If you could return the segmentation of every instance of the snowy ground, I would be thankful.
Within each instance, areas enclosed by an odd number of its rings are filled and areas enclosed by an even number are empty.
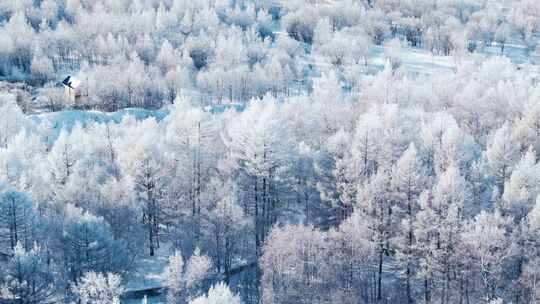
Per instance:
[[[168,262],[168,257],[172,251],[169,244],[161,244],[161,248],[155,252],[157,254],[153,257],[146,256],[137,261],[136,270],[129,275],[128,277],[124,278],[124,285],[127,293],[132,295],[129,299],[123,299],[122,304],[141,304],[144,296],[140,293],[135,296],[132,294],[137,291],[145,290],[162,287],[159,276],[163,271]],[[159,295],[149,295],[147,299],[149,304],[158,304],[165,303],[165,294]]]
[[[452,71],[455,67],[455,62],[451,56],[447,56],[433,55],[433,52],[417,48],[407,47],[402,50],[400,57],[403,66],[408,71],[415,73],[428,74],[432,74],[436,71]],[[381,70],[383,69],[385,64],[384,51],[384,47],[380,46],[372,46],[370,49],[370,55],[369,64],[374,67]]]
[[[166,299],[165,296],[160,296],[156,297],[147,297],[147,302],[146,304],[164,304],[166,303]],[[146,303],[143,303],[143,299],[122,299],[121,302],[121,304],[144,304]]]
[[[113,112],[74,110],[67,110],[55,112],[42,113],[29,115],[33,122],[39,124],[45,121],[53,130],[53,137],[57,137],[62,129],[69,131],[78,123],[83,127],[95,122],[104,123],[112,122],[117,123],[121,122],[123,118],[129,115],[139,120],[141,120],[152,117],[159,121],[167,116],[169,109],[165,107],[159,110],[150,110],[139,108],[128,108]]]

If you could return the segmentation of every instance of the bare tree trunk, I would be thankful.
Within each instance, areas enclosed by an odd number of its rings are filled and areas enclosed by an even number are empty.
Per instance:
[[[425,302],[426,304],[430,304],[431,302],[431,289],[429,281],[430,280],[429,277],[425,277],[424,280],[424,292]]]
[[[377,302],[379,302],[379,304],[382,300],[382,280],[383,260],[383,251],[382,244],[380,249],[379,256],[378,269],[377,286]]]
[[[11,249],[13,250],[16,246],[18,242],[17,225],[17,219],[15,202],[13,198],[11,200],[12,221],[11,226],[11,235],[10,239],[11,243]]]
[[[255,232],[255,236],[256,252],[256,256],[260,258],[260,242],[261,244],[259,237],[259,224],[260,226],[259,219],[259,215],[258,188],[258,181],[257,177],[255,177],[254,188],[254,212]]]

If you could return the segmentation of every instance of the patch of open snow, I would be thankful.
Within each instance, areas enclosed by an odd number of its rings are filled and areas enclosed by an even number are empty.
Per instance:
[[[124,286],[127,292],[139,291],[162,287],[160,280],[160,276],[168,262],[168,258],[172,250],[170,244],[163,243],[160,248],[153,257],[147,256],[141,257],[136,263],[135,271],[131,272],[124,280]],[[160,295],[156,296],[148,296],[148,302],[153,304],[164,303],[164,295]],[[122,303],[138,303],[142,303],[142,298],[131,298],[122,300]]]
[[[169,112],[168,107],[164,107],[158,110],[150,110],[139,108],[128,108],[113,112],[109,112],[77,110],[68,110],[28,115],[35,124],[39,124],[46,121],[51,127],[53,131],[52,137],[56,137],[63,130],[71,131],[78,122],[83,128],[93,123],[120,123],[124,117],[129,115],[139,120],[143,120],[152,117],[159,121],[165,118]]]
[[[409,71],[424,74],[431,74],[435,71],[451,71],[456,67],[451,56],[446,56],[434,55],[429,51],[411,47],[404,47],[400,55],[400,58],[402,62],[402,66]],[[370,57],[369,64],[383,70],[385,64],[384,51],[384,47],[380,46],[372,46],[370,49]]]

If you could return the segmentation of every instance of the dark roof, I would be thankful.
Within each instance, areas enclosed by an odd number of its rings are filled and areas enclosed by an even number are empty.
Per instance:
[[[62,82],[62,84],[71,88],[74,89],[72,85],[72,83],[71,76],[67,76]]]

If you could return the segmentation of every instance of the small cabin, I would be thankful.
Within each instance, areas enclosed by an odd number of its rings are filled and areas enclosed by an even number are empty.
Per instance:
[[[62,82],[62,84],[64,87],[65,96],[73,103],[78,103],[81,98],[82,94],[81,93],[80,82],[75,78],[71,76],[67,76]]]

